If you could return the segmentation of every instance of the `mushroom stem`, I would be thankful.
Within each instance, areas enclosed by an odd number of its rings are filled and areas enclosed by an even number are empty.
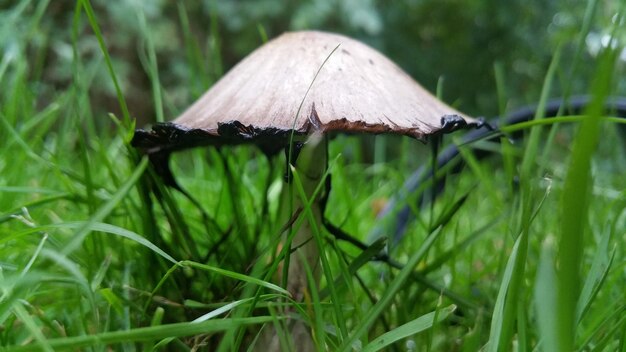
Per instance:
[[[312,272],[316,283],[319,282],[320,271],[319,266],[319,253],[315,240],[311,220],[304,222],[295,235],[291,243],[292,252],[289,266],[287,288],[297,300],[302,300],[307,289],[306,271],[305,265],[309,267]],[[327,163],[327,141],[319,135],[312,135],[308,140],[300,152],[294,166],[298,173],[307,200],[314,196],[314,192],[323,179]],[[312,203],[310,211],[312,212],[315,224],[318,230],[322,228],[321,209],[319,205],[322,194],[318,194]],[[303,208],[303,216],[306,216],[306,201],[301,198],[296,190],[287,188],[287,192],[292,199],[293,209]],[[291,182],[289,187],[296,187],[295,182]]]
[[[288,276],[286,281],[287,289],[293,296],[296,301],[303,301],[308,295],[309,286],[307,280],[307,269],[312,273],[314,282],[318,287],[320,279],[319,249],[314,238],[313,226],[317,226],[318,232],[322,228],[321,209],[318,205],[323,194],[319,193],[311,204],[310,210],[314,220],[305,220],[294,235],[290,244],[291,254],[289,258]],[[299,185],[293,179],[284,190],[283,199],[292,203],[291,210],[298,209],[303,209],[301,216],[307,216],[306,204],[314,195],[316,189],[323,179],[326,168],[328,143],[320,134],[309,136],[309,138],[298,154],[297,160],[293,166],[298,174],[306,199],[302,199],[296,189]],[[289,322],[287,331],[296,350],[301,351],[316,351],[315,344],[310,329],[303,320]],[[275,331],[268,346],[268,351],[277,351],[281,350],[279,337]]]

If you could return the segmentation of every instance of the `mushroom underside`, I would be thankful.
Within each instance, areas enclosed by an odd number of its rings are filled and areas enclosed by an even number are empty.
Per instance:
[[[137,129],[130,144],[149,155],[175,152],[184,149],[205,146],[212,146],[216,147],[245,144],[255,144],[266,154],[273,155],[285,149],[290,143],[293,137],[301,137],[318,131],[333,136],[339,133],[352,134],[364,133],[377,134],[394,134],[405,135],[426,142],[428,137],[433,137],[463,129],[480,127],[481,121],[468,121],[457,115],[443,115],[440,120],[441,126],[434,128],[428,133],[419,128],[403,128],[380,123],[373,124],[362,121],[350,121],[346,119],[338,119],[324,125],[307,120],[300,129],[288,129],[272,127],[262,127],[251,125],[245,125],[238,121],[232,121],[218,124],[218,128],[213,130],[189,127],[172,122],[158,123],[153,126],[151,130]]]

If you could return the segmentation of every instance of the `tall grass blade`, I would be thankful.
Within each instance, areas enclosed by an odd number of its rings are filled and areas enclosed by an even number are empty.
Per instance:
[[[543,351],[557,351],[558,347],[556,325],[556,309],[558,297],[556,283],[557,279],[554,264],[554,238],[548,237],[544,242],[541,254],[535,287],[535,305],[540,336],[541,336],[540,346]]]
[[[594,256],[591,268],[587,274],[577,305],[576,318],[577,323],[580,323],[587,312],[605,281],[612,266],[613,261],[617,252],[617,246],[610,250],[609,245],[611,237],[611,230],[607,227]]]
[[[518,236],[517,240],[516,240],[506,265],[505,271],[503,275],[494,308],[491,321],[491,325],[487,350],[491,352],[496,352],[504,349],[503,345],[508,345],[508,341],[502,339],[503,333],[502,331],[505,324],[504,321],[508,317],[505,317],[505,305],[508,296],[510,296],[509,292],[516,265],[518,265],[519,248],[526,239],[522,236]]]
[[[592,89],[594,95],[586,114],[593,118],[583,120],[575,137],[560,206],[561,217],[558,244],[557,260],[559,264],[557,269],[558,287],[557,315],[558,351],[570,351],[574,349],[576,339],[577,305],[580,296],[581,280],[581,266],[585,234],[587,227],[591,185],[593,181],[591,173],[591,160],[597,145],[600,133],[600,117],[602,113],[604,100],[608,96],[616,56],[616,52],[612,50],[606,50],[602,55]]]
[[[127,128],[131,126],[131,117],[122,91],[113,67],[111,58],[109,54],[108,50],[94,12],[90,0],[80,0],[96,37],[102,53],[104,57],[107,68],[114,85],[117,97],[122,113],[124,124]]]
[[[156,122],[164,122],[163,102],[161,90],[161,83],[159,77],[158,63],[152,33],[149,29],[144,10],[143,11],[142,3],[138,2],[135,5],[136,9],[136,13],[141,31],[144,38],[147,54],[147,63],[144,59],[144,67],[148,74],[151,83],[153,99],[156,113]]]

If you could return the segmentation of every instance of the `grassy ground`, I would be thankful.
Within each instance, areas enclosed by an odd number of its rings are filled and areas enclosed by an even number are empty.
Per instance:
[[[39,99],[40,65],[46,60],[23,44],[43,38],[34,35],[48,3],[43,2],[25,17],[19,6],[6,12],[2,27],[5,49],[0,65],[0,301],[0,350],[18,351],[43,350],[246,350],[269,325],[283,332],[285,320],[296,317],[310,326],[320,350],[473,351],[477,350],[626,351],[626,192],[623,123],[607,117],[600,106],[624,74],[613,51],[598,58],[594,83],[587,92],[595,97],[584,115],[559,124],[538,116],[535,122],[522,126],[526,138],[513,144],[505,137],[501,144],[478,142],[461,147],[468,167],[448,180],[448,187],[432,206],[413,207],[415,218],[400,243],[390,245],[389,252],[398,267],[371,260],[386,243],[377,240],[364,252],[321,231],[328,270],[304,302],[293,302],[284,289],[281,202],[284,158],[268,159],[252,147],[187,151],[175,156],[171,166],[181,185],[197,200],[197,204],[161,184],[146,160],[128,145],[135,126],[119,85],[120,117],[97,114],[88,90],[101,83],[93,77],[105,65],[114,83],[116,75],[104,41],[100,42],[104,56],[87,60],[79,55],[78,39],[84,24],[100,39],[97,16],[86,1],[74,17],[75,46],[66,50],[71,59],[72,85],[57,88],[52,99]],[[331,141],[330,154],[333,188],[326,215],[332,222],[362,241],[369,240],[378,207],[397,193],[406,177],[421,163],[428,162],[428,148],[413,140],[377,136],[374,163],[368,162],[358,138],[341,136]],[[557,52],[546,74],[542,103],[556,84],[568,91],[563,74],[572,68],[562,65]],[[163,100],[156,61],[146,45],[146,66],[151,78],[157,116],[163,117]],[[488,147],[495,155],[478,161],[471,150]],[[294,229],[306,222],[305,212],[295,220]],[[328,278],[336,280],[329,291]],[[423,189],[407,198],[415,199]]]

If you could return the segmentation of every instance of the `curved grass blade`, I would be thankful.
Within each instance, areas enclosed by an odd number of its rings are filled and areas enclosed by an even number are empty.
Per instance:
[[[111,224],[96,222],[91,223],[85,222],[68,222],[70,223],[65,223],[46,225],[45,228],[85,228],[89,231],[96,231],[115,235],[126,238],[149,249],[165,259],[175,264],[179,262],[157,246],[155,245],[144,237],[134,232]]]
[[[372,352],[381,350],[390,345],[402,339],[429,329],[434,325],[444,320],[456,309],[456,305],[451,305],[438,311],[439,312],[434,311],[398,327],[376,338],[370,343],[363,348],[362,352]]]
[[[286,290],[276,285],[266,281],[261,280],[257,278],[231,271],[200,263],[195,262],[186,260],[179,262],[180,265],[194,268],[199,269],[205,271],[211,272],[245,282],[257,285],[278,292],[287,296],[291,296],[291,294]]]
[[[138,181],[146,169],[148,164],[148,158],[144,157],[139,163],[133,173],[128,179],[115,193],[112,198],[97,210],[87,222],[77,230],[72,239],[66,245],[62,252],[62,253],[66,255],[71,253],[79,247],[84,239],[89,233],[93,224],[101,221],[113,211],[113,210],[127,195],[131,189]]]

